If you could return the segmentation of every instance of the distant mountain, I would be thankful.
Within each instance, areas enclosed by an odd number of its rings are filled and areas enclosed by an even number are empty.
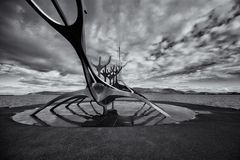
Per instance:
[[[27,94],[30,95],[36,94],[45,95],[60,95],[65,93],[67,92],[62,92],[58,91],[60,92],[56,91],[43,91],[41,92],[36,92]]]
[[[163,88],[165,89],[157,88],[143,88],[136,87],[132,88],[137,92],[142,93],[152,93],[156,92],[156,93],[171,94],[184,94],[185,92],[169,88]]]
[[[153,93],[170,94],[184,94],[201,95],[240,95],[240,92],[215,92],[217,93],[209,92],[199,92],[191,90],[186,91],[182,91],[169,88],[162,88],[164,89],[158,88],[146,88],[134,87],[136,88],[132,88],[137,92],[142,93]]]
[[[184,94],[201,95],[240,95],[240,92],[219,92],[215,93],[209,92],[199,92],[191,90],[186,91],[182,91],[170,88],[147,88],[133,87],[132,89],[137,92],[140,93],[153,93],[170,94]],[[27,95],[34,95],[32,94],[39,95],[60,95],[66,93],[68,92],[65,92],[47,91],[43,91],[41,92],[30,93]]]

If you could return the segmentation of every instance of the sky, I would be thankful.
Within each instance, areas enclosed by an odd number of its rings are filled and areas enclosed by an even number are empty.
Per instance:
[[[172,88],[182,90],[188,90],[214,92],[240,92],[240,13],[240,0],[130,0],[84,0],[88,13],[85,18],[85,29],[87,49],[86,53],[90,62],[97,63],[100,55],[105,62],[112,55],[111,65],[118,63],[118,47],[121,46],[121,64],[128,63],[122,71],[121,76],[122,80],[131,87],[156,88]],[[0,0],[0,94],[23,94],[42,91],[71,91],[81,89],[86,86],[80,61],[71,45],[49,25],[23,0]],[[76,16],[76,9],[75,0],[58,0],[69,22],[74,23]],[[50,0],[34,0],[52,18],[62,23]]]

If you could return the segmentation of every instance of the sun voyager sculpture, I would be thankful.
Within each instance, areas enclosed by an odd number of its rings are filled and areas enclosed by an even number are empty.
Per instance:
[[[31,113],[31,117],[35,120],[40,124],[46,126],[51,126],[38,116],[38,114],[48,107],[50,107],[50,112],[61,119],[70,123],[76,124],[80,126],[89,126],[86,124],[92,124],[92,126],[117,126],[134,125],[134,120],[144,116],[146,116],[153,112],[157,112],[163,119],[167,117],[171,118],[171,116],[159,106],[151,102],[145,97],[132,89],[122,82],[122,84],[118,83],[117,77],[114,83],[107,83],[106,81],[107,73],[106,66],[110,61],[104,65],[98,66],[93,64],[98,71],[98,75],[95,74],[87,58],[86,53],[85,35],[84,28],[84,15],[87,14],[87,11],[83,0],[76,0],[77,10],[77,16],[76,20],[73,24],[69,24],[60,6],[56,0],[51,0],[51,1],[58,13],[63,23],[61,24],[53,19],[48,15],[32,0],[26,0],[31,7],[51,26],[63,36],[72,45],[76,52],[81,62],[86,82],[87,85],[85,89],[67,93],[61,95],[57,97],[38,109]],[[144,103],[142,107],[132,116],[128,117],[128,120],[122,118],[114,108],[108,109],[108,106],[113,103],[116,99],[124,97],[127,98],[133,98]],[[65,105],[65,108],[69,110],[73,114],[80,116],[85,119],[86,119],[86,123],[77,122],[62,115],[56,112],[56,110],[60,105]],[[95,114],[91,114],[85,109],[80,105],[84,102],[83,101],[88,98],[91,105],[87,107],[91,107]],[[70,107],[73,103],[78,107],[81,112],[81,114],[77,112]],[[122,70],[119,66],[112,70],[113,73],[118,73]],[[150,107],[146,109],[140,114],[137,114],[147,105]],[[98,110],[92,105],[94,101],[98,105]],[[100,74],[104,75],[105,80],[100,79]],[[100,70],[105,67],[102,72]],[[99,108],[101,108],[101,112],[100,113]]]

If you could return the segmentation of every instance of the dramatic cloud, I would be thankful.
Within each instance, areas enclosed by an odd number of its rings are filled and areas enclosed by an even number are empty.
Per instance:
[[[203,0],[199,1],[193,0],[85,0],[88,13],[86,17],[86,33],[87,55],[90,60],[97,64],[98,57],[102,56],[105,61],[112,55],[112,65],[118,61],[118,46],[122,47],[121,62],[132,61],[123,69],[122,77],[130,86],[153,87],[170,87],[180,89],[191,89],[202,90],[207,89],[207,85],[215,82],[220,85],[212,85],[208,91],[216,91],[221,86],[225,86],[223,91],[235,91],[239,90],[240,70],[240,58],[239,54],[240,48],[240,10],[239,0]],[[81,64],[74,50],[68,42],[42,19],[25,1],[3,0],[0,3],[0,58],[1,68],[0,73],[1,93],[11,93],[15,92],[24,93],[45,90],[76,90],[85,86]],[[70,23],[73,23],[76,18],[76,9],[75,0],[58,0]],[[41,8],[57,21],[62,22],[50,1],[35,0]]]
[[[77,89],[81,89],[84,84],[85,84],[83,75],[69,74],[65,75],[61,75],[58,71],[54,70],[46,72],[43,72],[24,67],[20,67],[15,65],[1,64],[0,77],[0,81],[2,82],[0,85],[1,91],[0,89],[0,94],[21,94],[30,92],[45,91],[68,91]]]

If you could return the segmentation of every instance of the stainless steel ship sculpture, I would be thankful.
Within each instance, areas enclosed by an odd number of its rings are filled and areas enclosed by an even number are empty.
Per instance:
[[[75,102],[84,114],[80,115],[86,119],[98,120],[102,117],[107,118],[106,115],[113,112],[112,110],[108,110],[107,106],[114,102],[118,98],[125,97],[134,98],[145,103],[142,108],[147,104],[150,108],[155,110],[164,117],[169,117],[171,116],[162,109],[162,108],[151,102],[146,98],[129,87],[125,84],[119,84],[114,86],[105,82],[96,75],[93,70],[87,58],[86,53],[85,37],[84,24],[84,14],[88,14],[83,0],[76,0],[77,10],[77,19],[73,24],[69,24],[60,6],[56,0],[50,0],[56,9],[64,25],[61,24],[52,19],[36,4],[34,0],[26,0],[31,7],[46,21],[57,31],[64,37],[68,40],[75,50],[81,62],[83,69],[86,82],[87,85],[85,89],[72,92],[61,95],[52,100],[42,107],[37,109],[31,116],[38,122],[42,125],[49,125],[38,117],[38,113],[50,106],[54,106],[49,110],[57,116],[71,123],[75,123],[73,120],[67,119],[60,115],[56,113],[55,109],[61,105],[66,104],[66,108],[70,110],[73,114],[78,114],[74,112],[68,107]],[[96,115],[92,115],[87,112],[80,106],[81,102],[86,98],[90,98],[91,108],[95,111]],[[102,107],[102,112],[97,111],[92,104],[93,101]],[[115,109],[114,113],[118,113]]]

